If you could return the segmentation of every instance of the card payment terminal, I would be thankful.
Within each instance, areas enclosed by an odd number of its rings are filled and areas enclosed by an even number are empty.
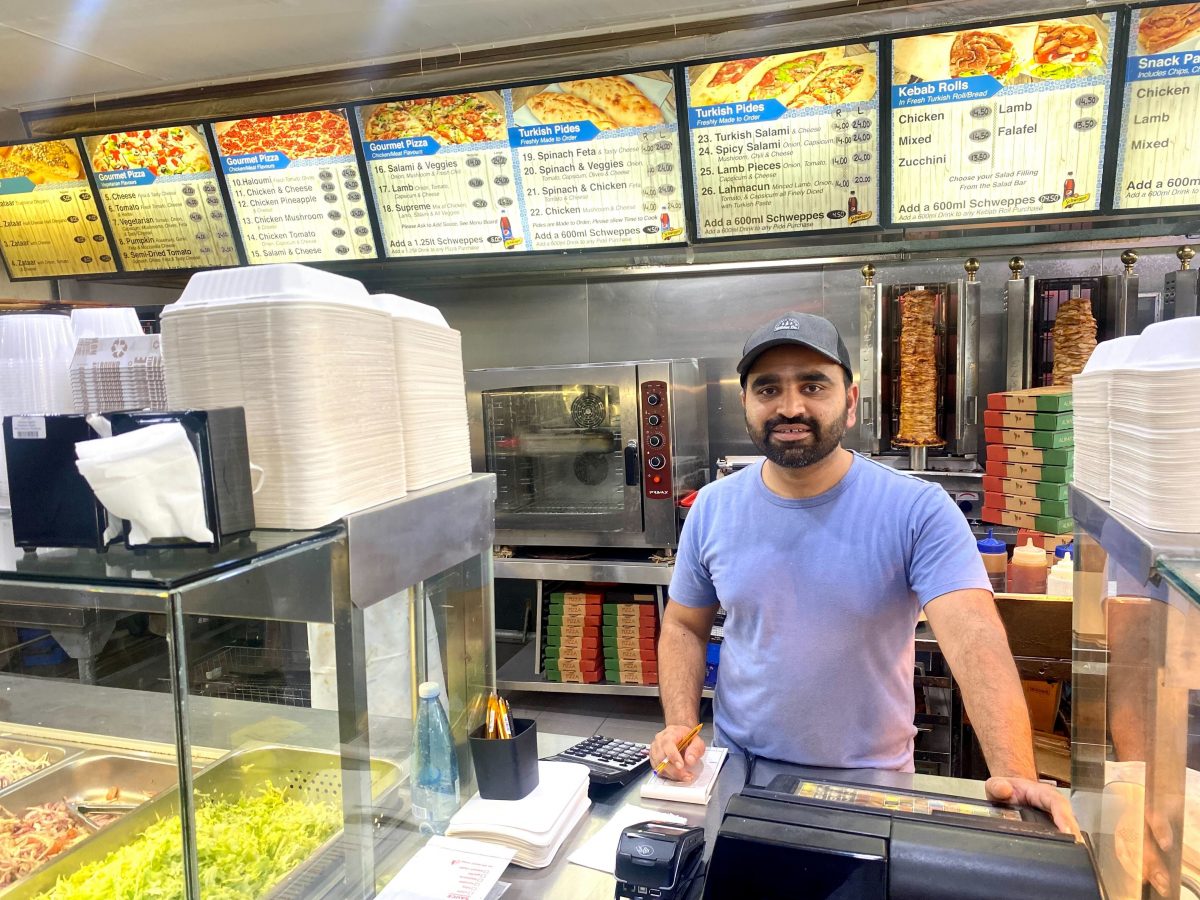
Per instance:
[[[616,879],[615,900],[683,900],[693,886],[702,864],[705,829],[664,822],[646,822],[624,828],[619,841],[614,874]]]

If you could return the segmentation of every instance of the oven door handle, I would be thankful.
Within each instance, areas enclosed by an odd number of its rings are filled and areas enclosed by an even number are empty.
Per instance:
[[[636,440],[630,440],[627,444],[624,450],[625,474],[625,484],[628,486],[637,486],[640,482],[640,458],[638,450],[638,444]]]

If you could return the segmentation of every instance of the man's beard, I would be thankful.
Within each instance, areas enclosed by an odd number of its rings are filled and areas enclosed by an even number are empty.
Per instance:
[[[834,419],[827,427],[821,425],[818,420],[806,416],[788,417],[778,416],[767,420],[761,431],[756,431],[747,420],[747,430],[755,446],[771,462],[785,468],[803,468],[821,461],[838,448],[845,433],[848,411],[839,418]],[[783,443],[770,440],[773,429],[787,425],[803,425],[811,431],[812,441],[802,445],[793,442]]]

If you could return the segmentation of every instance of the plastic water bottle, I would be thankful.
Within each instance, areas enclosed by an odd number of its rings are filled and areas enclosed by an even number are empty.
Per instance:
[[[410,764],[413,814],[422,834],[444,833],[450,819],[457,810],[459,803],[459,775],[453,740],[447,716],[440,700],[441,687],[437,682],[424,682],[419,687],[420,702],[414,735]]]

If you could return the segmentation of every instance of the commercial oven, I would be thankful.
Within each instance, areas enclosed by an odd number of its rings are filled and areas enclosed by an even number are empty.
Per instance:
[[[706,387],[702,366],[697,358],[562,366],[488,369],[468,372],[467,378],[473,469],[493,473],[497,476],[496,541],[508,545],[675,548],[680,518],[677,502],[707,481],[708,453]]]

